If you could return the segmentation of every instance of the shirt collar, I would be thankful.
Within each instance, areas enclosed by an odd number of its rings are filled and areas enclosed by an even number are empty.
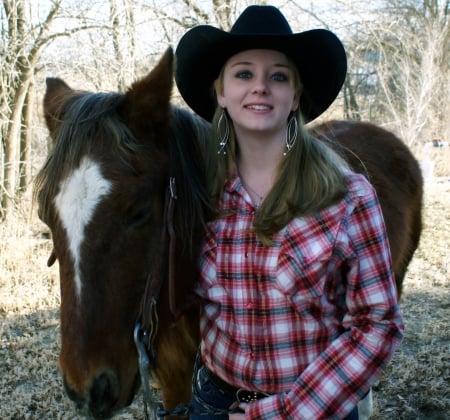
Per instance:
[[[236,173],[229,179],[225,185],[225,192],[231,196],[229,197],[234,197],[234,200],[243,200],[249,205],[253,208],[255,208],[255,206],[251,199],[250,195],[246,190],[238,174]]]

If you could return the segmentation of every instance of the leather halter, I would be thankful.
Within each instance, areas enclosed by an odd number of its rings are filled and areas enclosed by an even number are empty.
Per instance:
[[[161,255],[153,265],[153,269],[149,273],[141,305],[141,311],[134,328],[134,339],[138,354],[140,378],[143,388],[144,418],[148,419],[148,409],[147,404],[150,405],[150,410],[152,419],[158,419],[157,411],[162,407],[161,403],[150,389],[149,373],[149,369],[155,365],[156,357],[156,352],[154,344],[158,329],[158,322],[157,304],[165,276],[163,258]],[[171,313],[176,319],[180,314],[176,307],[175,290],[175,251],[176,237],[173,222],[174,209],[177,198],[174,177],[170,177],[168,188],[166,192],[165,203],[161,241],[162,246],[168,245],[168,268],[167,272],[169,284],[169,304]]]
[[[175,181],[175,177],[170,177],[168,187],[166,192],[162,231],[160,245],[168,247],[167,256],[168,260],[167,269],[167,277],[169,284],[169,302],[170,310],[175,319],[179,316],[179,312],[176,307],[175,290],[175,256],[176,238],[173,220],[175,204],[177,199]],[[149,333],[150,342],[147,344],[150,346],[155,337],[158,327],[158,321],[156,313],[156,305],[160,295],[161,289],[165,279],[164,265],[163,260],[165,252],[161,258],[161,256],[154,262],[153,267],[148,276],[144,294],[141,304],[141,330]]]

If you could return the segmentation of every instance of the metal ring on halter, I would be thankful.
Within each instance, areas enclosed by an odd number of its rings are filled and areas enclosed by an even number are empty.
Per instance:
[[[144,419],[158,420],[159,418],[158,411],[163,407],[162,403],[150,388],[150,376],[149,372],[150,364],[150,359],[147,351],[148,347],[148,336],[146,332],[142,330],[140,321],[137,321],[134,327],[134,340],[138,354],[138,363],[141,382],[143,390]]]

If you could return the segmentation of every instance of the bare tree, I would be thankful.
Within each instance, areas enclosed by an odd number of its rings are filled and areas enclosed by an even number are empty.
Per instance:
[[[124,91],[126,87],[135,77],[135,64],[136,32],[134,13],[133,0],[124,0],[118,4],[118,0],[109,0],[111,36],[115,61],[115,65],[117,69],[117,87],[119,91]]]
[[[85,10],[81,4],[78,11],[71,10],[62,7],[63,0],[46,1],[47,12],[40,16],[36,11],[43,11],[43,6],[31,0],[3,0],[0,12],[0,53],[2,57],[2,67],[0,71],[0,160],[2,169],[0,173],[0,220],[12,211],[20,198],[20,194],[30,183],[31,130],[37,114],[34,105],[34,81],[39,72],[49,67],[49,56],[43,58],[43,51],[48,50],[54,41],[62,39],[72,39],[73,35],[84,33],[91,37],[93,51],[87,56],[97,58],[99,54],[93,53],[99,34],[103,34],[113,46],[102,50],[103,56],[98,74],[102,76],[109,67],[103,65],[107,60],[115,65],[120,71],[111,71],[115,79],[115,86],[123,89],[134,76],[134,60],[135,36],[133,0],[123,0],[120,4],[115,0],[109,0],[110,10],[110,20],[102,14],[97,15],[100,19],[90,17],[92,2]],[[60,47],[54,56],[53,66],[59,60],[66,60],[66,68],[72,69],[83,67],[74,65],[91,44],[85,42],[82,48],[77,49],[78,60],[70,61],[70,49]],[[54,30],[55,23],[59,18],[64,24],[61,29]],[[104,7],[105,2],[98,1],[99,7]]]
[[[215,16],[215,20],[219,23],[222,28],[229,30],[232,24],[231,19],[232,13],[230,1],[217,0],[213,0],[213,8]]]
[[[449,65],[450,41],[448,23],[448,1],[443,4],[437,0],[427,0],[422,2],[400,1],[387,1],[386,9],[388,13],[372,31],[373,37],[373,45],[378,52],[377,74],[382,93],[385,100],[385,113],[389,115],[408,143],[413,145],[429,138],[434,131],[443,131],[449,112]]]
[[[29,92],[33,77],[34,71],[42,50],[47,40],[49,27],[55,16],[60,6],[60,1],[54,1],[44,20],[37,25],[30,26],[29,5],[26,0],[3,0],[3,9],[1,27],[3,67],[0,78],[0,98],[1,138],[3,167],[0,176],[0,209],[2,218],[13,208],[16,195],[20,184],[19,177],[19,168],[26,169],[19,164],[21,157],[28,147],[29,141],[26,137],[28,132],[25,124],[29,123],[30,102],[31,96]]]
[[[349,60],[348,74],[343,91],[343,117],[351,119],[364,119],[388,126],[397,131],[408,144],[420,146],[422,141],[440,133],[444,136],[449,134],[450,75],[449,68],[450,43],[448,21],[449,0],[386,0],[378,2],[363,0],[356,2],[348,0],[336,0],[331,5],[323,6],[292,0],[288,5],[307,15],[320,27],[328,28],[339,33],[344,42]]]

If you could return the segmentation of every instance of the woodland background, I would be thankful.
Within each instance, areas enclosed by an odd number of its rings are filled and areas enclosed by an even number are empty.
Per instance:
[[[47,76],[59,76],[75,87],[99,90],[122,90],[149,69],[169,45],[175,47],[181,35],[192,26],[207,23],[228,29],[246,5],[265,2],[218,0],[94,0],[87,2],[71,0],[3,0],[0,12],[0,54],[2,65],[0,71],[0,216],[4,218],[20,205],[21,194],[28,189],[46,151],[46,130],[42,127],[41,102]],[[349,73],[339,99],[323,118],[331,117],[370,120],[394,131],[418,154],[422,153],[424,144],[434,138],[450,139],[450,78],[449,65],[450,57],[449,0],[337,0],[333,1],[275,0],[271,3],[279,6],[290,22],[294,32],[320,27],[335,31],[345,44],[349,61]]]
[[[346,47],[349,63],[348,77],[337,101],[321,118],[358,119],[371,121],[395,132],[409,146],[424,168],[425,181],[424,234],[405,280],[405,293],[401,304],[407,328],[404,342],[375,390],[375,419],[450,419],[450,253],[450,74],[449,0],[438,0],[275,0],[271,2],[215,0],[92,0],[86,3],[75,0],[2,0],[0,8],[0,357],[0,418],[22,419],[55,418],[71,419],[76,417],[71,403],[64,394],[57,366],[59,339],[58,309],[60,300],[57,267],[47,268],[46,261],[51,251],[51,242],[46,228],[37,218],[31,195],[33,178],[45,160],[49,144],[41,107],[46,77],[61,76],[71,87],[92,90],[123,90],[149,70],[169,46],[175,47],[182,34],[192,26],[207,23],[227,29],[247,5],[268,3],[278,6],[288,19],[294,32],[315,28],[327,28],[337,33]],[[120,418],[139,418],[143,412],[138,399]],[[172,101],[183,104],[175,89]]]

